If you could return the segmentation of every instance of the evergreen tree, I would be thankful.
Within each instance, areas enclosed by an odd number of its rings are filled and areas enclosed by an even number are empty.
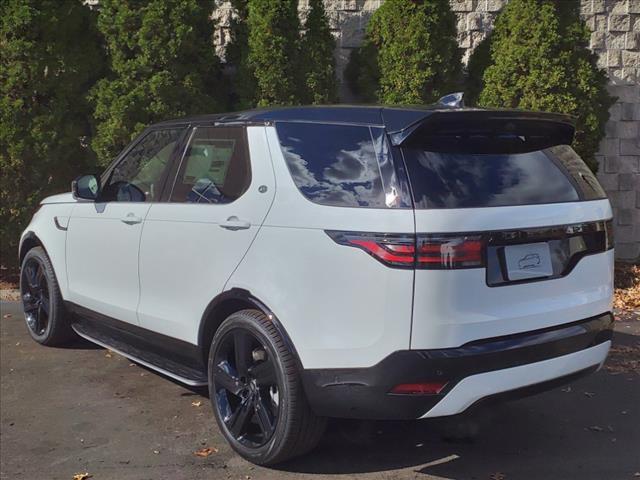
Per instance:
[[[209,18],[214,6],[214,1],[188,0],[149,0],[143,1],[101,0],[98,25],[106,40],[112,74],[98,83],[92,94],[97,124],[97,134],[92,143],[101,163],[107,164],[138,134],[149,124],[164,119],[199,113],[210,113],[224,109],[226,98],[222,84],[220,63],[213,50],[213,23]]]
[[[314,104],[328,104],[337,102],[337,86],[335,76],[335,61],[334,57],[335,41],[331,33],[322,0],[310,0],[308,13],[305,24],[305,32],[301,42],[301,51],[304,79],[304,102]]]
[[[248,0],[248,54],[243,60],[240,68],[245,70],[255,79],[255,87],[252,93],[241,99],[243,106],[289,105],[300,103],[303,97],[301,90],[301,77],[299,65],[299,36],[300,24],[298,16],[296,0]]]
[[[377,85],[376,96],[379,102],[387,104],[417,104],[430,103],[455,89],[461,72],[460,54],[456,38],[456,18],[450,7],[448,0],[387,0],[373,15],[367,29],[365,42],[361,50],[351,59],[360,63],[359,73],[355,74],[356,67],[351,68],[350,76],[363,91],[365,97],[370,95],[371,85]]]
[[[349,89],[359,101],[366,103],[376,103],[378,99],[377,93],[380,80],[380,72],[377,61],[377,53],[375,45],[365,40],[363,45],[352,50],[344,72],[344,77]]]
[[[230,90],[231,104],[234,108],[238,109],[249,108],[255,106],[246,100],[252,98],[256,87],[253,72],[249,69],[247,59],[249,50],[248,41],[248,28],[247,24],[248,14],[248,0],[231,0],[231,4],[233,8],[233,15],[230,22],[230,40],[226,47],[225,56],[225,61],[227,65],[231,67],[230,82],[231,86]]]
[[[93,164],[94,159],[86,144],[86,138],[90,133],[90,108],[86,100],[86,93],[98,77],[104,73],[104,61],[98,32],[95,26],[95,12],[78,0],[3,0],[0,7],[0,44],[2,51],[0,63],[0,253],[2,266],[11,268],[16,265],[18,237],[40,200],[49,194],[68,191],[72,179]]]
[[[466,68],[467,72],[465,80],[465,93],[464,100],[466,105],[471,106],[475,106],[484,87],[484,73],[486,69],[491,63],[491,34],[489,34],[475,47],[470,57]]]
[[[491,63],[483,74],[484,86],[479,101],[480,106],[514,108],[565,113],[575,116],[577,120],[574,148],[595,172],[597,165],[595,157],[609,115],[608,110],[615,100],[606,91],[607,80],[605,72],[597,67],[596,55],[588,49],[589,30],[579,17],[579,0],[566,0],[562,2],[551,0],[511,0],[498,17],[491,41]]]

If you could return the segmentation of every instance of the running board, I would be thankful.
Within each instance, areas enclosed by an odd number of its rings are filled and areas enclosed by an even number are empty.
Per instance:
[[[198,369],[190,367],[150,351],[138,348],[118,338],[109,331],[96,328],[89,322],[82,322],[72,323],[73,330],[81,337],[91,342],[101,346],[119,354],[139,364],[149,368],[189,386],[204,386],[208,385],[206,373]]]

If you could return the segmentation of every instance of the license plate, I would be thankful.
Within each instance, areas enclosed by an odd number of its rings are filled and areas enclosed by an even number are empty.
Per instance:
[[[545,242],[527,244],[507,246],[504,249],[508,280],[513,281],[551,276],[553,272],[550,255],[549,245]]]

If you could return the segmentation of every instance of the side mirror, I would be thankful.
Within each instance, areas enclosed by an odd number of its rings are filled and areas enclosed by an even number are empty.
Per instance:
[[[94,201],[98,198],[100,191],[99,178],[95,175],[82,175],[74,180],[72,183],[72,192],[74,199],[81,199]]]

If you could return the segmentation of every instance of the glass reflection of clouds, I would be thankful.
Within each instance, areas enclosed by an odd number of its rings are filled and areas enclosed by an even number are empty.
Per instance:
[[[305,196],[316,203],[341,206],[386,208],[388,199],[384,191],[373,138],[369,127],[296,123],[278,123],[277,127],[283,152],[294,181]]]

